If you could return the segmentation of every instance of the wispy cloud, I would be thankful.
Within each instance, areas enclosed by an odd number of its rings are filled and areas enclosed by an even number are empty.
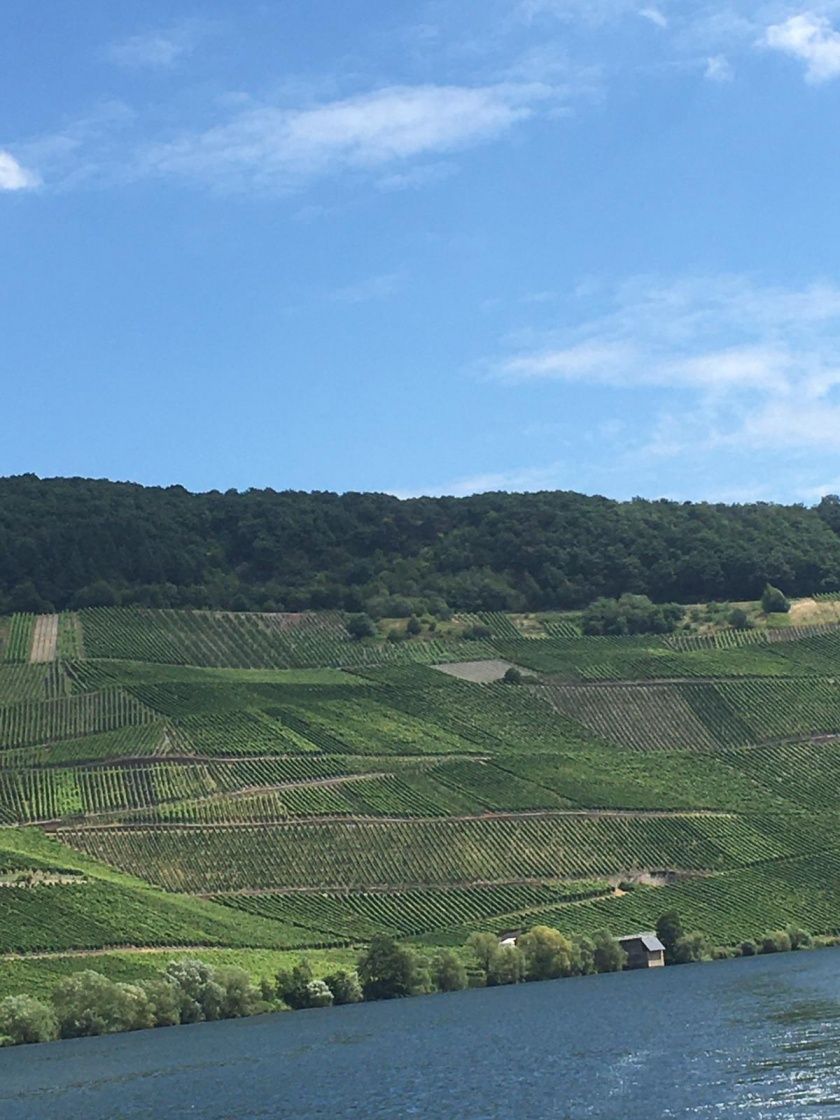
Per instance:
[[[836,0],[811,0],[803,10],[791,0],[687,0],[677,5],[647,4],[638,0],[521,0],[516,8],[520,19],[528,23],[550,19],[601,30],[633,17],[641,17],[668,34],[663,37],[674,61],[702,63],[705,78],[718,82],[728,82],[733,76],[733,59],[767,49],[783,53],[805,64],[805,78],[812,83],[826,82],[840,76],[840,30],[834,24],[840,16],[840,2]]]
[[[530,22],[543,16],[549,16],[568,21],[581,21],[591,24],[602,24],[615,21],[627,15],[642,15],[649,19],[654,12],[653,22],[658,22],[657,17],[667,23],[667,19],[659,9],[653,6],[640,6],[637,0],[520,0],[516,9],[520,18]]]
[[[450,479],[441,483],[412,490],[394,490],[395,497],[408,498],[433,495],[443,495],[459,497],[476,493],[499,491],[530,491],[558,488],[564,484],[564,478],[568,478],[568,465],[558,461],[547,464],[514,468],[506,470],[482,472]]]
[[[666,283],[640,278],[611,291],[587,295],[608,305],[599,315],[579,317],[577,324],[521,346],[490,363],[491,376],[511,385],[550,381],[589,386],[605,386],[628,392],[658,390],[656,421],[646,447],[655,455],[677,454],[690,440],[708,447],[734,442],[755,447],[840,445],[840,286],[820,284],[793,290],[761,286],[741,277],[714,277]],[[670,423],[668,398],[661,391],[676,393],[691,419]],[[575,309],[562,308],[568,318]]]
[[[198,20],[187,20],[167,27],[142,32],[114,42],[108,47],[107,54],[109,59],[117,65],[129,68],[170,68],[180,60],[192,53],[200,39],[208,31],[208,24]]]
[[[795,15],[784,21],[768,27],[763,37],[763,42],[768,48],[780,51],[805,63],[805,80],[816,84],[840,77],[840,34],[826,17],[810,11]]]
[[[420,164],[405,170],[399,170],[384,175],[377,180],[376,185],[384,191],[414,190],[432,184],[442,182],[451,176],[455,170],[455,165],[450,161],[436,161],[431,163]]]
[[[487,85],[440,85],[390,86],[338,99],[310,103],[302,107],[240,95],[216,99],[205,108],[217,122],[201,129],[185,129],[165,140],[143,139],[144,119],[121,102],[108,102],[58,131],[16,144],[17,157],[39,169],[47,186],[63,189],[82,184],[104,186],[153,178],[180,180],[219,190],[276,193],[298,191],[314,180],[344,174],[386,191],[417,188],[450,176],[457,168],[452,157],[472,147],[498,140],[535,117],[553,115],[568,93],[545,82],[504,82]]]
[[[656,7],[645,7],[638,10],[639,16],[647,20],[656,26],[663,29],[667,28],[669,22],[667,16]]]
[[[390,272],[376,275],[337,289],[331,293],[331,299],[339,303],[358,304],[385,299],[397,292],[403,282],[403,274],[399,272]]]
[[[706,60],[704,71],[705,78],[710,81],[720,83],[725,83],[733,80],[734,76],[734,71],[731,64],[725,55],[721,54],[709,56]]]
[[[394,86],[305,108],[292,108],[253,102],[221,124],[198,133],[187,133],[172,142],[152,145],[142,155],[138,173],[192,178],[225,187],[292,188],[306,180],[340,171],[380,172],[389,167],[401,172],[414,159],[449,153],[497,138],[533,116],[555,98],[551,87],[542,83],[505,83],[483,86]]]
[[[40,178],[36,173],[26,168],[9,152],[5,150],[0,150],[0,191],[17,191],[35,188],[40,184]]]
[[[129,177],[130,155],[130,130],[136,120],[136,114],[123,102],[109,101],[96,106],[85,116],[69,122],[55,132],[37,136],[16,145],[18,155],[26,166],[37,169],[36,182],[43,180],[47,187],[66,189],[82,184],[104,185],[124,181]]]
[[[734,437],[754,448],[821,447],[837,450],[840,442],[840,404],[818,401],[798,400],[793,402],[774,399],[761,403],[755,410],[746,416],[743,424]]]

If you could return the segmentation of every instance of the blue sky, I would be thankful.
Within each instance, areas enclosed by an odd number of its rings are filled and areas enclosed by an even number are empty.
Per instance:
[[[840,2],[736,0],[273,0],[165,0],[5,0],[0,11],[0,282],[1,472],[100,476],[197,489],[259,487],[463,494],[486,489],[574,489],[617,496],[811,501],[840,487]]]

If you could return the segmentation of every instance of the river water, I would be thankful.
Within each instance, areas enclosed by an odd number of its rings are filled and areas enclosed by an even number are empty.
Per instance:
[[[57,1043],[0,1051],[0,1117],[4,1120],[262,1120],[326,1118],[456,1120],[662,1120],[674,1117],[737,1120],[838,1120],[840,1116],[840,950],[819,951],[501,988]]]

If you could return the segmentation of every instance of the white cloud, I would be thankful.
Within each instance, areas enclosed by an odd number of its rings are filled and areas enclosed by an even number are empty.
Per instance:
[[[731,64],[725,55],[718,54],[707,58],[705,66],[704,75],[707,80],[720,83],[730,82],[734,76],[734,72]]]
[[[780,51],[804,62],[806,66],[806,80],[812,83],[819,83],[840,77],[840,32],[834,29],[828,19],[811,11],[792,16],[784,22],[768,26],[763,39],[764,46]]]
[[[28,185],[39,185],[42,180],[53,188],[66,189],[85,182],[103,185],[124,182],[130,175],[128,169],[132,159],[126,149],[125,133],[135,124],[136,116],[128,106],[120,102],[102,102],[86,116],[66,124],[60,131],[31,138],[15,146],[24,165],[38,167],[40,174],[28,173],[31,181]]]
[[[735,436],[739,442],[757,449],[791,447],[823,447],[837,451],[840,446],[840,404],[830,404],[826,402],[788,401],[771,400],[764,403],[748,414]]]
[[[193,51],[200,37],[208,29],[205,24],[196,20],[189,20],[163,29],[152,30],[131,36],[111,44],[107,53],[112,63],[129,68],[168,68]]]
[[[592,24],[600,24],[613,22],[626,15],[636,14],[644,15],[653,10],[660,14],[657,9],[648,8],[640,11],[637,0],[521,0],[516,9],[520,18],[529,22],[543,15],[547,15],[570,21],[581,21]]]
[[[427,164],[421,164],[415,167],[385,175],[378,179],[376,184],[382,191],[393,191],[417,189],[425,186],[443,181],[451,176],[455,169],[451,162],[440,161]]]
[[[632,347],[621,342],[592,340],[558,348],[548,348],[520,354],[503,362],[499,368],[504,377],[513,381],[543,379],[571,380],[607,384],[621,384],[625,382],[627,371],[635,366],[637,356]]]
[[[609,291],[586,285],[562,310],[574,316],[575,300],[607,304],[601,315],[579,317],[575,325],[550,337],[550,344],[525,348],[496,364],[497,372],[507,379],[560,378],[570,380],[596,380],[606,384],[690,385],[713,388],[761,384],[777,392],[806,365],[815,379],[833,364],[825,361],[815,365],[817,351],[827,360],[840,339],[840,287],[822,283],[797,290],[761,287],[742,277],[721,276],[665,282],[643,277],[633,279]]]
[[[337,302],[352,304],[359,304],[384,299],[394,294],[399,288],[403,279],[402,273],[392,272],[373,276],[335,290],[330,298]]]
[[[639,10],[638,15],[647,20],[656,26],[663,29],[668,28],[668,19],[658,8],[652,7],[646,7]]]
[[[782,392],[787,386],[785,372],[789,357],[784,351],[758,346],[725,348],[690,357],[674,358],[652,356],[649,350],[629,343],[592,341],[561,349],[549,349],[520,355],[502,363],[498,370],[509,380],[553,379],[621,387],[684,387],[720,393],[734,389],[754,388]]]
[[[504,83],[487,86],[395,86],[307,108],[290,108],[253,103],[222,124],[146,149],[137,174],[178,175],[206,180],[222,186],[293,187],[305,179],[345,170],[365,171],[404,166],[410,159],[459,150],[497,137],[534,115],[540,106],[553,100],[552,88],[541,83]]]
[[[41,183],[38,175],[22,166],[12,154],[4,150],[0,150],[0,191],[15,191],[34,188]]]
[[[68,189],[82,184],[113,186],[150,178],[182,178],[225,191],[286,192],[302,189],[309,180],[341,174],[370,182],[384,192],[418,188],[450,176],[458,167],[450,157],[473,146],[497,140],[534,118],[551,119],[576,91],[570,86],[534,81],[501,81],[485,85],[428,85],[390,86],[344,98],[295,104],[285,88],[284,99],[258,100],[244,93],[216,99],[207,106],[210,126],[176,132],[170,127],[166,140],[140,140],[144,119],[122,102],[104,102],[87,116],[67,123],[59,132],[33,137],[15,147],[22,163],[37,166],[53,189]]]
[[[651,455],[676,455],[691,445],[710,447],[739,444],[756,448],[830,446],[840,449],[840,287],[822,283],[791,290],[758,286],[744,278],[725,276],[665,283],[641,277],[612,291],[584,288],[578,300],[603,305],[599,313],[574,317],[575,298],[557,308],[574,325],[525,342],[490,365],[491,375],[508,384],[556,381],[574,385],[610,387],[625,393],[657,391],[646,450]],[[674,400],[679,400],[680,422],[673,423]]]
[[[477,493],[500,491],[532,491],[544,489],[554,489],[562,485],[564,477],[568,477],[568,467],[560,461],[534,467],[524,467],[505,470],[478,473],[449,480],[443,483],[414,490],[392,491],[397,497],[406,498],[435,495],[442,495],[459,497]]]

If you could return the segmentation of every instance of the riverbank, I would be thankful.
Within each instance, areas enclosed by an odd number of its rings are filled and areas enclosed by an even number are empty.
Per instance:
[[[295,1116],[297,1120],[356,1115],[375,1120],[421,1114],[425,1120],[483,1120],[492,1115],[537,1115],[552,1119],[589,1116],[602,1120],[649,1120],[652,1099],[660,1116],[737,1115],[743,1120],[808,1116],[813,1120],[835,1120],[840,1087],[836,1056],[840,1049],[840,953],[795,953],[724,962],[716,967],[662,969],[479,990],[441,996],[347,1006],[325,1014],[275,1015],[186,1027],[174,1038],[165,1030],[0,1050],[0,1114],[6,1120],[41,1120],[48,1115],[67,1120],[178,1120],[188,1111],[207,1120],[258,1120],[266,1116]]]
[[[0,1045],[122,1032],[293,1009],[328,1007],[337,1004],[515,984],[624,970],[628,960],[619,943],[606,932],[584,939],[570,940],[549,927],[536,927],[519,938],[517,945],[501,945],[492,934],[475,934],[460,951],[440,950],[433,955],[380,937],[361,953],[345,950],[307,954],[215,950],[174,952],[161,950],[2,961],[15,996],[0,997]],[[837,938],[812,938],[802,930],[776,931],[757,942],[746,941],[736,947],[711,949],[700,934],[684,934],[676,914],[668,913],[660,921],[671,965],[767,955],[837,944]],[[170,990],[186,970],[201,968],[215,986],[206,1006],[188,985],[183,992]],[[90,1019],[90,1008],[98,999],[102,1010]]]

